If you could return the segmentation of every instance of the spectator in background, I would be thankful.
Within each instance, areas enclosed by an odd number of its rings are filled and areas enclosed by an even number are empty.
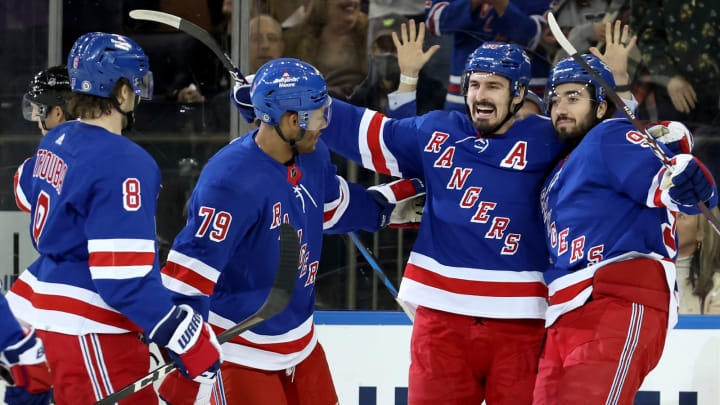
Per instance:
[[[650,0],[638,3],[633,9],[633,23],[638,30],[638,46],[643,54],[642,61],[651,76],[651,81],[655,83],[654,97],[658,119],[683,121],[690,126],[696,136],[719,133],[715,125],[720,121],[718,90],[720,86],[720,43],[718,39],[720,32],[720,15],[716,10],[715,2],[707,0],[681,1]]]
[[[468,55],[484,42],[489,41],[514,42],[524,47],[533,58],[532,78],[540,77],[543,84],[550,68],[543,56],[534,54],[542,49],[536,49],[539,42],[543,27],[541,14],[547,10],[548,0],[516,0],[512,2],[507,0],[434,0],[426,3],[426,25],[433,36],[454,34],[453,50],[445,109],[464,112],[466,108],[464,99],[460,91],[460,78]],[[530,86],[535,86],[531,81]]]
[[[306,18],[303,23],[288,30],[285,35],[285,56],[300,59],[313,65],[322,73],[327,82],[329,92],[332,96],[344,100],[348,98],[356,86],[362,82],[366,75],[366,48],[368,25],[367,15],[360,12],[360,0],[313,0]]]
[[[678,256],[676,260],[677,276],[679,295],[679,314],[720,314],[720,238],[705,218],[701,215],[689,215],[682,213],[677,214],[677,228]],[[716,206],[711,211],[716,218],[720,215],[720,211]]]
[[[262,14],[251,18],[249,25],[249,56],[251,72],[256,72],[262,65],[271,60],[281,57],[284,49],[284,45],[281,26],[271,15]]]
[[[366,107],[386,114],[388,103],[388,94],[399,86],[400,78],[400,70],[396,48],[392,38],[392,32],[399,36],[401,26],[407,24],[408,20],[404,17],[396,14],[386,16],[371,20],[369,29],[371,41],[369,48],[368,76],[355,90],[348,100],[351,104]],[[418,78],[417,95],[417,109],[409,115],[421,115],[436,109],[442,109],[444,100],[445,92],[441,83],[427,76],[420,70]],[[424,29],[421,28],[419,42],[422,43],[424,36]],[[415,31],[415,24],[413,20],[410,25],[413,32]],[[431,55],[438,49],[437,45]],[[397,115],[392,118],[403,118]]]

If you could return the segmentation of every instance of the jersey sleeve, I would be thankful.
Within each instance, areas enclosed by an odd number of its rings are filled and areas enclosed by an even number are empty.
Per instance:
[[[472,29],[473,21],[471,14],[471,0],[458,0],[442,1],[434,0],[428,5],[426,1],[425,16],[425,23],[431,35],[436,36],[440,36],[453,33],[460,30],[467,29]]]
[[[164,286],[174,293],[174,301],[178,304],[188,304],[201,313],[207,319],[209,308],[209,297],[212,293],[221,273],[237,250],[237,246],[247,234],[260,216],[259,203],[255,203],[252,192],[235,189],[227,185],[202,183],[198,184],[192,195],[188,209],[188,220],[186,225],[176,237],[168,256],[166,265],[162,268],[162,279]]]
[[[31,213],[31,205],[27,197],[27,196],[31,195],[32,172],[35,164],[35,154],[33,156],[25,160],[18,168],[14,176],[14,194],[17,207],[24,212]]]
[[[420,118],[415,117],[399,120],[393,120],[380,113],[364,108],[354,106],[333,98],[332,118],[328,127],[323,129],[321,139],[334,151],[372,171],[403,178],[418,177],[423,178],[421,151],[418,143]]]
[[[619,120],[604,126],[604,131],[593,139],[601,138],[599,159],[606,169],[611,184],[615,189],[624,193],[638,203],[652,208],[661,207],[675,212],[680,211],[690,214],[697,214],[701,212],[695,207],[686,207],[675,204],[670,197],[668,191],[662,184],[667,170],[655,155],[642,135],[625,120]],[[669,156],[673,154],[662,144],[658,143],[659,147]]]
[[[511,41],[519,44],[528,49],[532,50],[536,48],[539,43],[542,31],[542,23],[543,17],[539,15],[529,15],[511,1],[510,1],[503,15],[492,22],[493,28],[498,32],[504,35]]]
[[[325,170],[325,178],[326,192],[324,203],[323,232],[328,233],[345,233],[361,229],[371,232],[379,231],[381,221],[380,217],[382,209],[361,185],[349,182],[336,174],[336,168],[327,157],[328,164]]]
[[[24,338],[24,334],[21,327],[13,315],[4,296],[0,294],[0,352],[4,351],[7,347],[16,343]]]
[[[173,304],[169,293],[163,287],[160,279],[155,230],[156,201],[160,187],[160,174],[157,166],[148,155],[139,157],[135,154],[126,154],[121,157],[105,158],[106,165],[95,169],[96,173],[90,187],[85,233],[88,241],[89,263],[90,274],[99,294],[106,303],[126,316],[145,331],[150,331],[170,310]]]

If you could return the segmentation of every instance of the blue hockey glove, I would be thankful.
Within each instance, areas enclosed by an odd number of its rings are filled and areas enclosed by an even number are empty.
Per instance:
[[[705,165],[696,158],[688,154],[681,154],[676,156],[672,160],[673,171],[670,178],[672,182],[672,187],[667,191],[670,197],[675,204],[688,207],[693,206],[700,202],[704,202],[710,200],[714,194],[714,179]]]
[[[662,143],[675,155],[682,154],[688,154],[692,153],[693,144],[693,137],[689,129],[683,123],[676,121],[663,121],[661,122],[651,122],[645,126],[647,131],[657,142]]]
[[[187,305],[173,306],[169,313],[155,326],[149,335],[149,339],[162,346],[166,347],[170,356],[177,365],[179,370],[185,377],[202,384],[212,384],[220,367],[221,357],[221,349],[216,337],[209,324],[203,321],[202,316]]]
[[[250,75],[246,77],[247,83],[235,82],[232,92],[230,93],[230,97],[233,104],[248,123],[253,123],[256,118],[255,112],[250,97],[250,91],[254,75]]]
[[[369,187],[368,192],[382,209],[379,221],[381,228],[392,224],[398,227],[416,227],[411,224],[419,224],[422,214],[422,209],[424,202],[418,207],[418,197],[425,196],[425,185],[420,179],[414,178],[412,179],[403,179],[380,185]]]
[[[4,402],[8,405],[47,405],[51,403],[53,398],[53,393],[52,389],[38,394],[32,394],[23,387],[16,387],[8,386],[5,391]]]
[[[52,379],[46,359],[43,345],[41,340],[36,337],[34,329],[31,329],[23,339],[16,343],[6,348],[0,355],[0,361],[9,368],[12,380],[10,385],[12,385],[23,388],[32,394],[44,393],[50,389],[52,384]]]

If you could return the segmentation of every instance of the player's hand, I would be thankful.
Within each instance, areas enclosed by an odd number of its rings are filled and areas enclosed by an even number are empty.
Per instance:
[[[636,36],[629,37],[629,25],[625,25],[621,31],[622,22],[618,19],[614,24],[608,23],[605,24],[605,53],[601,54],[599,50],[595,47],[591,47],[589,51],[606,63],[611,70],[618,85],[627,84],[628,78],[627,68],[628,56],[630,52],[635,46],[637,40]]]
[[[680,154],[672,158],[672,173],[670,178],[672,182],[672,186],[668,191],[670,198],[678,205],[689,207],[696,205],[698,203],[710,200],[714,194],[714,179],[705,165],[696,158],[688,154]]]
[[[248,123],[254,122],[256,117],[250,94],[251,85],[255,75],[250,75],[246,77],[247,82],[236,81],[230,94],[230,97],[233,104]]]
[[[667,90],[673,105],[676,110],[682,113],[688,113],[694,109],[697,101],[697,97],[693,87],[685,78],[680,75],[674,75],[667,84]]]
[[[664,121],[660,122],[654,122],[648,123],[645,127],[647,131],[657,142],[662,143],[675,155],[682,154],[688,154],[692,153],[693,143],[693,137],[689,129],[683,123],[676,121]]]
[[[425,24],[421,22],[416,32],[415,20],[409,20],[409,30],[404,22],[401,26],[401,34],[399,39],[397,33],[393,32],[392,37],[394,43],[397,50],[398,62],[401,74],[412,77],[418,77],[420,70],[440,47],[439,45],[434,45],[426,51],[423,51],[423,44],[425,33]]]
[[[203,321],[202,316],[187,305],[173,306],[169,313],[155,326],[149,335],[149,339],[161,346],[166,347],[170,356],[175,362],[180,372],[186,377],[198,383],[210,384],[214,383],[216,375],[219,369],[221,360],[221,349],[216,337],[209,324]]]
[[[42,393],[48,391],[51,387],[52,383],[52,379],[46,359],[43,345],[41,340],[35,336],[35,329],[31,329],[23,339],[5,349],[0,355],[0,360],[5,366],[9,367],[12,380],[10,385],[22,387],[32,394]]]
[[[391,224],[404,225],[399,227],[417,227],[409,225],[413,223],[418,224],[422,216],[422,209],[424,202],[418,209],[416,200],[420,197],[425,195],[425,185],[420,179],[414,178],[412,179],[403,179],[380,185],[369,187],[368,192],[383,209],[381,213],[380,226],[381,228]]]

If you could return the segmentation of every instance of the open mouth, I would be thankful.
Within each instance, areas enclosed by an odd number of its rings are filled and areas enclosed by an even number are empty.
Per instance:
[[[350,14],[354,13],[359,7],[359,2],[355,1],[344,1],[338,4],[339,8],[344,12]]]
[[[489,119],[493,117],[495,110],[495,108],[491,106],[485,105],[475,105],[473,110],[475,118],[480,119]]]

